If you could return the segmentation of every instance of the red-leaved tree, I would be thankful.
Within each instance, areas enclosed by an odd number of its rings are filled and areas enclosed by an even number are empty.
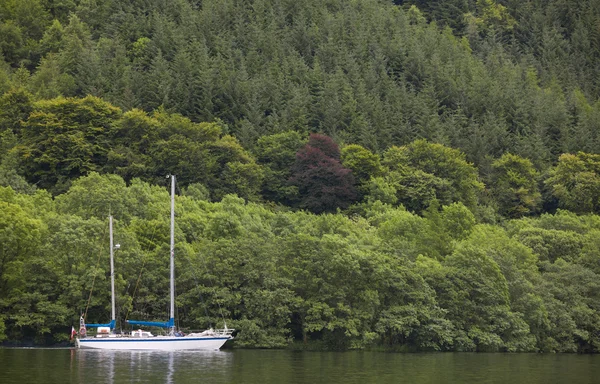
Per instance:
[[[309,210],[315,213],[333,212],[338,208],[346,209],[357,197],[354,178],[351,170],[342,166],[339,160],[340,149],[335,142],[327,136],[315,134],[311,134],[308,143],[297,152],[295,162],[292,168],[292,175],[290,183],[298,188],[299,196],[299,207]]]

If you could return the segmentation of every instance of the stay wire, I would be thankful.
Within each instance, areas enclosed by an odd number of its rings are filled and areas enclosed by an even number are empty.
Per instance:
[[[133,307],[133,303],[135,299],[136,294],[145,268],[145,263],[146,265],[148,257],[144,257],[143,260],[141,268],[135,285],[134,290],[131,296],[132,302],[132,306],[128,308],[125,318],[125,322],[129,318],[129,314],[130,314]],[[152,235],[150,238],[150,243],[151,241],[152,243],[155,238],[156,234],[156,226],[153,231]],[[146,253],[141,253],[145,256],[146,256]]]
[[[186,261],[190,267],[198,293],[200,301],[203,305],[206,317],[210,320],[210,315],[209,315],[206,301],[203,298],[202,293],[200,287],[199,280],[197,276],[196,269],[192,262],[188,257],[184,255]],[[211,276],[205,263],[202,263],[206,272],[206,275],[214,291],[214,281],[212,281]],[[225,325],[225,319],[223,309],[217,299],[216,303],[219,309],[219,312]],[[184,213],[185,211],[185,206],[181,204],[179,205],[182,207],[180,211]],[[198,239],[195,234],[192,234],[193,239],[198,242]],[[181,194],[182,192],[177,185],[177,188]],[[200,251],[196,254],[200,255]]]
[[[91,301],[97,275],[96,271],[98,269],[103,252],[99,252],[93,276],[92,283],[83,316],[84,320],[87,319],[87,315],[88,311]],[[100,245],[104,244],[106,239],[106,229],[105,227],[102,237],[99,242]]]
[[[134,288],[134,290],[131,296],[132,302],[132,306],[128,308],[125,318],[125,322],[129,318],[129,314],[130,314],[133,307],[133,303],[143,274],[145,267],[145,263],[146,265],[148,257],[144,257],[143,260],[142,266],[140,270],[140,273],[137,280],[136,279],[136,284]],[[149,239],[151,243],[155,239],[156,235],[157,228],[155,226],[152,235]],[[143,256],[146,256],[145,252]]]

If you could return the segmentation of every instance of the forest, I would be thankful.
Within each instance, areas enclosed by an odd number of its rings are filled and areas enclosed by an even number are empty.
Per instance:
[[[247,348],[376,349],[411,351],[600,352],[600,2],[589,0],[386,0],[7,0],[0,2],[0,342],[4,345],[53,345],[69,342],[70,330],[83,312],[88,322],[107,322],[110,311],[108,214],[115,218],[118,327],[126,330],[125,319],[161,320],[168,311],[169,200],[166,175],[177,175],[176,216],[177,322],[185,330],[226,324],[237,331],[234,346]]]

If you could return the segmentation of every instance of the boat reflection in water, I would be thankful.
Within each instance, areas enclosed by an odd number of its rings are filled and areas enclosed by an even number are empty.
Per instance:
[[[231,369],[233,362],[233,353],[221,351],[122,351],[87,349],[74,350],[72,358],[77,363],[72,366],[72,377],[76,382],[97,383],[150,382],[171,383],[192,381],[201,377],[203,382],[222,381],[224,377],[229,376],[227,372]]]

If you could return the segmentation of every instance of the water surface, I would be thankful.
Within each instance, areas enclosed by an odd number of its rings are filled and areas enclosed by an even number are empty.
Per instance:
[[[105,351],[60,349],[0,349],[0,383],[87,383],[258,383],[262,384],[279,383],[408,383],[424,384],[435,383],[544,383],[600,383],[600,355],[550,354],[444,353],[403,354],[375,352],[306,352],[259,350],[229,350],[205,352],[190,352]]]

